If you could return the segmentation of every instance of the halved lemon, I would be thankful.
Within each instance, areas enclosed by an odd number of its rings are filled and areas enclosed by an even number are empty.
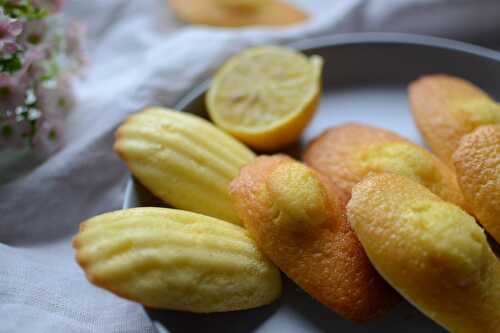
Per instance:
[[[279,149],[298,140],[303,131],[311,119],[317,107],[321,89],[322,58],[318,56],[307,57],[303,54],[290,49],[281,47],[266,46],[249,49],[229,59],[217,72],[206,96],[206,104],[211,118],[217,125],[243,142],[256,149],[270,151]]]

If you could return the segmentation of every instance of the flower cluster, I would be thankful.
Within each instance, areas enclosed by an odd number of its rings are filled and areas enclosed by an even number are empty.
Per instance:
[[[48,155],[61,146],[64,121],[68,112],[75,105],[71,87],[71,78],[82,64],[84,59],[80,41],[82,28],[74,23],[64,27],[57,13],[63,5],[63,0],[0,0],[0,152],[10,149],[22,149],[28,147],[43,155]]]

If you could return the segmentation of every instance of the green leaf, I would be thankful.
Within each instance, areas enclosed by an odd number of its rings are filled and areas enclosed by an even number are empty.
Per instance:
[[[8,96],[11,92],[10,88],[7,86],[4,86],[0,87],[0,97],[4,97]]]
[[[55,141],[57,138],[57,131],[55,129],[51,129],[49,132],[48,136],[51,141]]]
[[[54,60],[55,61],[48,62],[44,64],[45,73],[38,79],[41,81],[48,81],[55,78],[59,75],[60,71],[60,69],[58,63]]]
[[[10,138],[13,134],[14,131],[13,130],[12,126],[7,124],[8,125],[3,125],[2,128],[1,132],[2,136],[6,138]]]
[[[26,0],[13,2],[12,0],[0,0],[0,7],[2,7],[5,14],[12,18],[23,18],[27,20],[39,20],[43,19],[48,15],[48,11],[44,8],[39,8],[33,5],[32,0]]]
[[[16,53],[11,56],[7,58],[0,58],[0,71],[3,72],[13,73],[17,71],[22,68],[22,63],[20,57],[18,53]]]
[[[42,40],[42,35],[35,33],[33,33],[27,37],[27,41],[31,44],[35,45],[39,44]]]
[[[59,96],[58,101],[57,103],[60,108],[62,108],[66,107],[66,102],[65,98],[61,97],[60,98]]]

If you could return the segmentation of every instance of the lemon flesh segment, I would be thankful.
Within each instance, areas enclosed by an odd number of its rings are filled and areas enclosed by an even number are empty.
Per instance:
[[[212,120],[220,127],[247,144],[257,149],[270,150],[278,149],[297,140],[310,120],[315,110],[321,88],[321,74],[323,62],[321,57],[315,55],[308,58],[303,54],[287,48],[273,47],[258,47],[249,49],[228,60],[216,74],[207,95],[207,107]]]

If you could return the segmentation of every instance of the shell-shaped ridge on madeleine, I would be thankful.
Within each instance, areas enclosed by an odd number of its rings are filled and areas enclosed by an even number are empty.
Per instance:
[[[229,182],[238,175],[240,167],[254,159],[255,155],[246,147],[202,118],[189,114],[161,108],[150,108],[131,116],[117,130],[114,149],[127,165],[137,179],[156,196],[174,207],[204,214],[238,224],[240,223],[232,206],[228,190]]]
[[[229,311],[252,308],[268,304],[275,300],[281,293],[281,280],[279,271],[262,255],[244,229],[236,225],[203,215],[173,209],[144,207],[113,212],[97,216],[82,223],[80,231],[72,243],[76,250],[76,257],[91,282],[118,295],[151,307],[203,313]]]

